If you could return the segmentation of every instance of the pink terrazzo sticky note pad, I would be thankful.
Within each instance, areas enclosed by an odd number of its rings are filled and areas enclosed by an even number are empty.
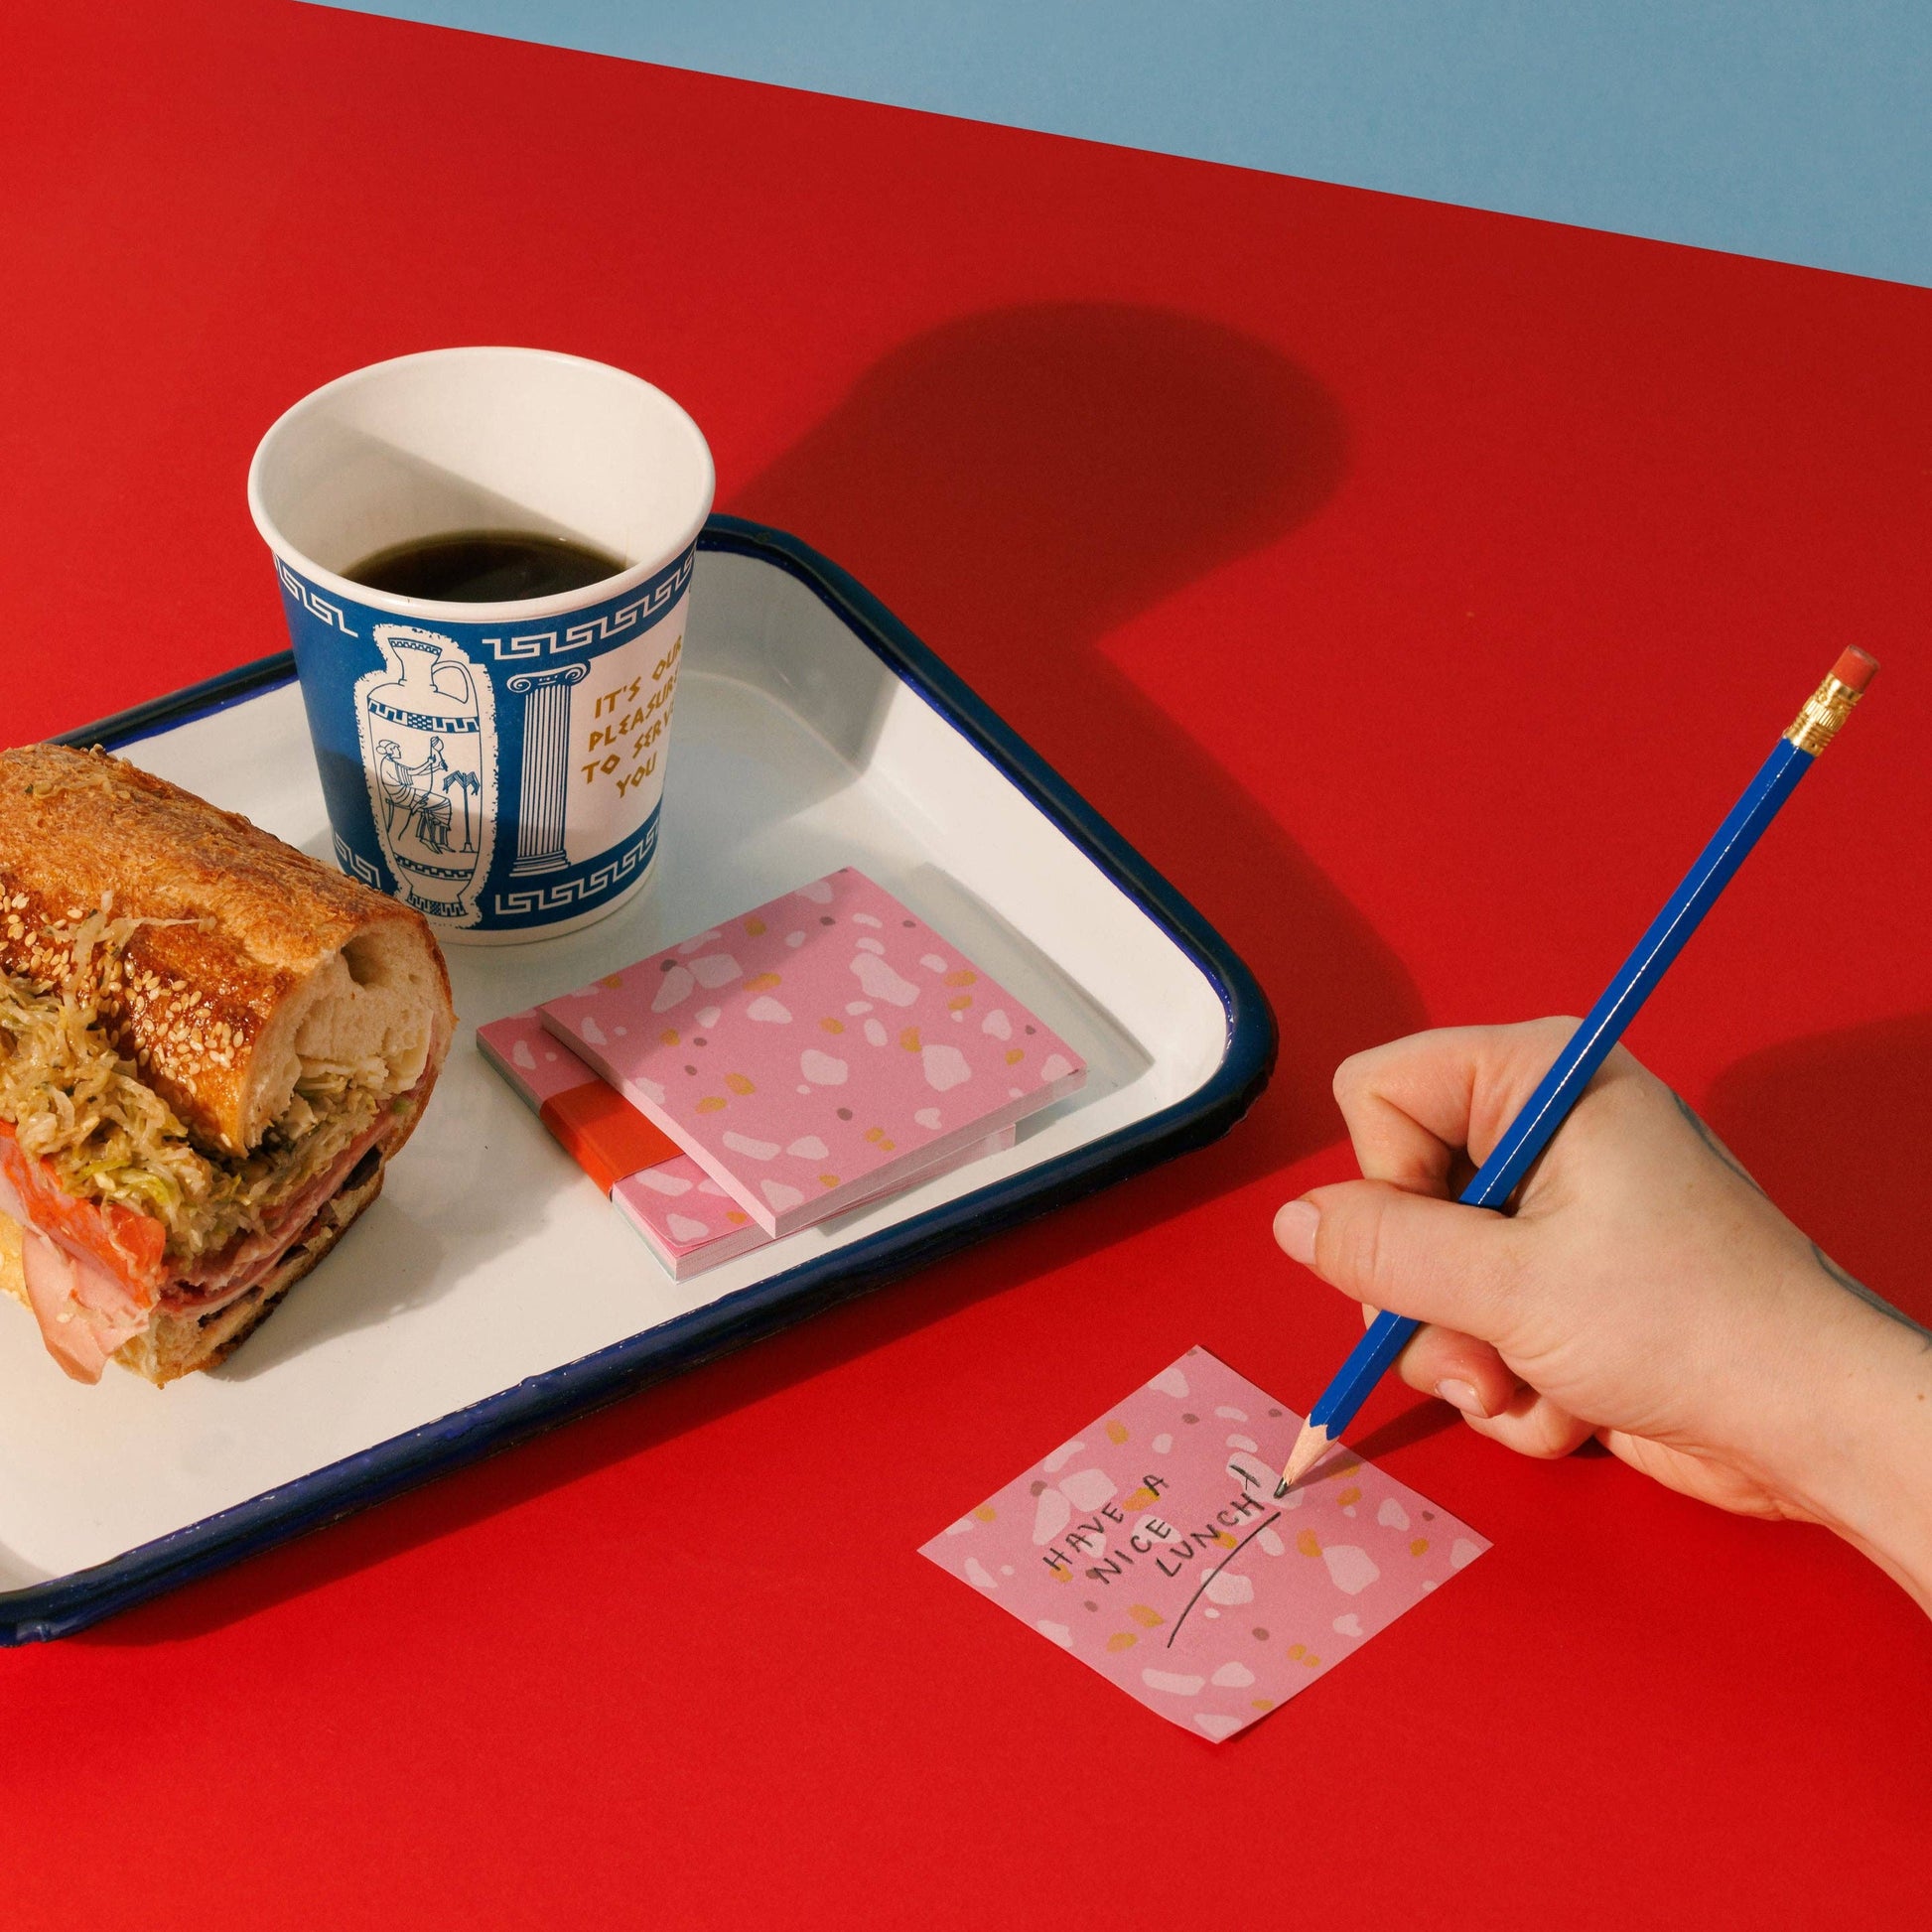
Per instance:
[[[1285,1499],[1275,1500],[1280,1471],[1303,1420],[1198,1346],[923,1547],[921,1553],[1173,1724],[1217,1743],[1245,1727],[1326,1673],[1489,1547],[1474,1530],[1345,1449],[1334,1451]]]
[[[787,1234],[900,1185],[1079,1088],[1086,1066],[1076,1049],[879,885],[849,867],[543,1006],[544,1025],[675,1140],[769,1235]]]
[[[673,1279],[683,1281],[764,1245],[772,1239],[690,1157],[681,1155],[620,1177],[610,1192],[614,1207],[643,1238]],[[477,1032],[480,1049],[525,1103],[542,1116],[545,1103],[600,1079],[593,1069],[543,1027],[535,1009],[481,1026]],[[1007,1127],[899,1184],[909,1186],[1013,1146],[1014,1129]]]
[[[530,1109],[540,1112],[545,1103],[598,1077],[593,1069],[543,1027],[539,1013],[533,1009],[479,1026],[478,1047]]]
[[[619,1211],[644,1239],[673,1278],[681,1281],[767,1244],[774,1238],[750,1219],[734,1198],[688,1157],[680,1157],[621,1179],[610,1196]],[[848,1203],[851,1208],[861,1207],[901,1188],[950,1173],[1013,1145],[1016,1132],[1010,1125],[900,1181]]]

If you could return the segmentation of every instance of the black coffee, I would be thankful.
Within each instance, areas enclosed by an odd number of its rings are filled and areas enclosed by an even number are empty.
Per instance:
[[[487,603],[538,599],[580,589],[618,574],[627,567],[622,561],[575,540],[509,530],[480,530],[453,533],[408,541],[379,550],[343,573],[353,582],[396,595],[440,601]]]

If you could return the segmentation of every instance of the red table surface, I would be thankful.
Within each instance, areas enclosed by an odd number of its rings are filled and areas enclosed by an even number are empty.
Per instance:
[[[62,729],[282,646],[277,595],[242,499],[252,444],[287,402],[349,366],[448,342],[542,343],[638,369],[689,405],[714,443],[723,506],[802,533],[882,595],[1195,900],[1255,967],[1281,1017],[1281,1069],[1255,1113],[1221,1145],[550,1438],[61,1644],[0,1655],[0,1909],[10,1927],[426,1925],[1395,1926],[1924,1924],[1932,1629],[1897,1588],[1822,1532],[1732,1521],[1590,1455],[1543,1466],[1502,1453],[1393,1387],[1364,1418],[1363,1447],[1495,1539],[1492,1554],[1285,1711],[1219,1748],[1169,1727],[914,1554],[920,1541],[1195,1341],[1289,1400],[1309,1400],[1359,1329],[1354,1311],[1272,1250],[1268,1214],[1288,1192],[1349,1171],[1326,1078],[1345,1051],[1428,1024],[1522,1017],[1586,1005],[1842,643],[1885,660],[1875,692],[1630,1035],[1843,1263],[1924,1316],[1932,1096],[1926,656],[1930,295],[1904,288],[262,0],[15,11],[6,56],[0,656],[8,742]]]

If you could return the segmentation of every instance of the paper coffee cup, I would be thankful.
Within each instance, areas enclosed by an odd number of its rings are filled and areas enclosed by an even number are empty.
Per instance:
[[[474,346],[407,355],[346,374],[298,402],[273,425],[256,451],[247,481],[251,515],[273,554],[339,860],[345,871],[424,911],[444,939],[502,943],[553,935],[595,921],[635,896],[650,880],[696,541],[713,502],[714,467],[703,437],[688,414],[654,386],[619,369],[555,351]],[[376,552],[436,535],[503,530],[577,540],[623,562],[621,573],[559,596],[493,604],[434,601],[369,589],[343,574]]]

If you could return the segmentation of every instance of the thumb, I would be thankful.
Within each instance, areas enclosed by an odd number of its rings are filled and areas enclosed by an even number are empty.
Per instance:
[[[1517,1232],[1512,1223],[1494,1212],[1412,1192],[1382,1181],[1360,1180],[1317,1188],[1278,1210],[1274,1234],[1286,1253],[1355,1300],[1494,1342],[1504,1339],[1514,1312],[1514,1283],[1518,1274]]]

